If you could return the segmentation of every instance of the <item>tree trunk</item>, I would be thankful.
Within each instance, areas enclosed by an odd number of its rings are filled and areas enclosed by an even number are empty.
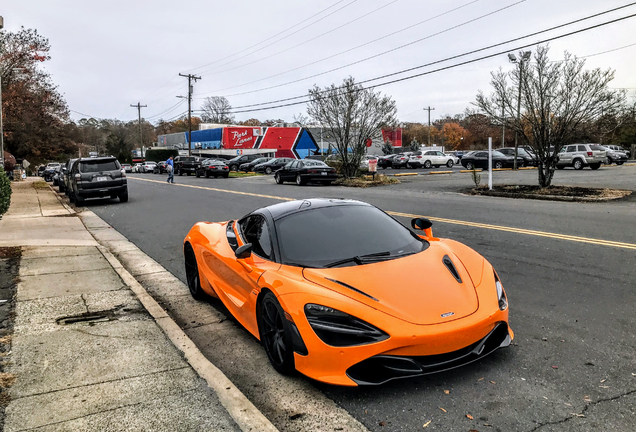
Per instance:
[[[539,184],[541,188],[545,188],[550,186],[553,178],[556,167],[554,161],[549,160],[547,161],[543,161],[539,160],[538,167]]]

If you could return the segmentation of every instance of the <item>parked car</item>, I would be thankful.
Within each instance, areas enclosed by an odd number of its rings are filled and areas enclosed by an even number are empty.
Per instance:
[[[38,167],[37,171],[37,175],[41,177],[43,176],[44,171],[46,168],[46,166],[44,165],[42,165]]]
[[[386,169],[387,168],[392,166],[392,159],[398,156],[398,154],[389,154],[391,155],[380,156],[378,159],[378,168]]]
[[[52,182],[53,186],[59,186],[60,175],[62,167],[60,166],[55,167],[54,172],[52,179]]]
[[[259,164],[254,167],[254,172],[258,173],[263,172],[266,174],[271,174],[281,168],[289,162],[296,160],[291,158],[286,158],[275,158],[263,163]]]
[[[75,161],[70,172],[70,176],[69,199],[75,202],[77,206],[83,205],[87,198],[104,197],[119,198],[121,202],[128,202],[127,177],[116,158],[112,157],[101,157],[81,158]]]
[[[393,169],[397,169],[404,168],[408,167],[409,158],[412,153],[413,152],[404,152],[406,153],[397,154],[391,161],[391,166]]]
[[[255,166],[261,163],[264,163],[272,159],[271,157],[261,157],[248,162],[242,163],[239,168],[240,171],[247,172],[252,172]]]
[[[347,199],[307,199],[275,204],[255,210],[238,220],[196,223],[185,236],[183,244],[186,282],[194,299],[205,299],[207,295],[218,297],[231,314],[260,342],[274,369],[287,375],[297,371],[313,379],[336,385],[379,385],[394,379],[410,378],[465,366],[510,345],[514,335],[508,324],[510,311],[506,291],[494,267],[479,253],[458,242],[433,237],[431,220],[417,217],[411,220],[412,231],[381,210],[364,202]],[[418,270],[425,269],[426,277]]]
[[[532,154],[528,152],[522,147],[517,147],[517,156],[523,158],[523,163],[518,165],[518,167],[531,166],[537,166],[537,158]],[[515,147],[506,147],[504,148],[498,148],[497,151],[509,156],[514,157],[515,151]]]
[[[568,166],[572,166],[575,170],[580,170],[587,166],[594,170],[600,169],[601,163],[606,162],[607,152],[603,146],[596,144],[572,144],[564,147],[558,154],[558,159],[556,167],[559,169],[563,169]]]
[[[60,192],[64,192],[67,196],[69,193],[70,175],[69,175],[72,167],[77,158],[69,160],[62,168],[60,175],[60,183],[58,186]]]
[[[461,163],[466,169],[481,168],[487,171],[488,167],[488,151],[475,151],[462,156]],[[509,156],[493,149],[492,154],[492,167],[496,169],[511,167],[514,165],[514,156]],[[519,156],[516,161],[518,165],[522,163],[524,159]]]
[[[238,171],[241,164],[251,162],[258,158],[262,158],[264,156],[261,154],[246,154],[244,155],[237,156],[227,161],[230,171]]]
[[[615,163],[618,165],[622,165],[624,163],[628,160],[628,156],[626,152],[622,150],[622,148],[618,146],[614,145],[607,145],[603,146],[606,150],[606,164],[610,164]]]
[[[53,180],[53,176],[55,175],[55,169],[60,167],[61,164],[56,162],[51,162],[53,163],[48,163],[45,168],[42,175],[44,179],[44,180],[48,182]]]
[[[297,185],[304,185],[311,182],[314,182],[326,185],[330,185],[333,181],[337,179],[337,173],[335,168],[329,166],[322,161],[310,160],[295,160],[286,164],[274,174],[275,180],[277,184],[282,184],[286,181],[295,181]]]
[[[132,167],[132,173],[137,173],[141,172],[140,169],[140,168],[142,164],[140,163],[135,163]]]
[[[454,156],[449,156],[440,151],[429,150],[424,152],[416,152],[409,156],[407,166],[413,168],[418,168],[423,167],[428,169],[433,166],[437,168],[444,165],[451,169],[454,164]]]
[[[214,159],[206,159],[200,163],[195,172],[197,178],[204,176],[207,178],[212,177],[220,177],[229,178],[229,167],[226,161],[222,161]]]
[[[455,165],[459,165],[460,164],[460,160],[459,156],[457,156],[456,152],[445,152],[444,154],[452,158],[453,162]]]
[[[174,169],[174,175],[182,175],[185,173],[188,175],[195,174],[197,169],[201,164],[204,158],[196,156],[178,156],[173,159]]]
[[[142,163],[139,169],[140,169],[140,172],[145,173],[152,173],[155,165],[156,165],[156,162],[152,161],[147,161],[143,163]]]
[[[154,165],[152,172],[154,174],[162,174],[166,172],[167,172],[167,165],[165,161],[161,162],[159,162]]]
[[[123,170],[127,173],[132,173],[132,165],[128,164],[122,164],[121,166]]]

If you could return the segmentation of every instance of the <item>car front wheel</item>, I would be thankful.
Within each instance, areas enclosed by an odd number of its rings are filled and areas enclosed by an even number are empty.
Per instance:
[[[280,174],[276,173],[275,176],[275,180],[277,184],[283,184],[283,181],[281,177],[280,178]]]
[[[454,164],[455,163],[451,160],[448,160],[446,164],[446,165],[448,168],[452,168]]]
[[[424,166],[426,169],[430,169],[432,165],[430,161],[428,160],[424,162]]]
[[[469,170],[473,170],[475,168],[473,163],[471,162],[467,162],[466,164],[466,168]]]
[[[272,168],[270,167],[266,167],[265,169],[265,173],[269,175],[270,174],[272,173]]]
[[[291,374],[295,369],[292,338],[290,325],[289,321],[285,318],[285,314],[274,294],[267,292],[260,303],[258,312],[258,323],[261,342],[272,365],[279,373],[286,374]]]
[[[573,166],[575,170],[579,170],[583,169],[583,164],[581,160],[580,159],[576,159],[573,163]]]
[[[238,166],[236,165],[232,165],[229,167],[230,171],[238,171]]]
[[[501,161],[497,161],[496,163],[495,161],[494,167],[495,169],[499,169],[503,168],[503,163]]]

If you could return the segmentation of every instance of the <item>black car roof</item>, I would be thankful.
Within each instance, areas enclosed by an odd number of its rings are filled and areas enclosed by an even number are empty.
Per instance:
[[[339,198],[312,198],[310,199],[289,201],[264,207],[256,211],[256,213],[264,211],[268,211],[274,220],[277,220],[285,216],[295,213],[319,208],[349,205],[367,206],[371,207],[371,205],[367,203],[355,200]]]

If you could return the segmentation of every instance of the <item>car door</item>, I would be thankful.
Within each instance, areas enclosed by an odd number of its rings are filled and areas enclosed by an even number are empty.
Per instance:
[[[572,157],[573,155],[576,151],[576,145],[568,145],[563,152],[559,154],[559,163],[562,164],[570,165],[572,162]]]
[[[289,181],[293,179],[295,176],[294,169],[297,165],[299,161],[292,161],[294,162],[289,162],[281,168],[278,172],[281,179],[285,181]]]

